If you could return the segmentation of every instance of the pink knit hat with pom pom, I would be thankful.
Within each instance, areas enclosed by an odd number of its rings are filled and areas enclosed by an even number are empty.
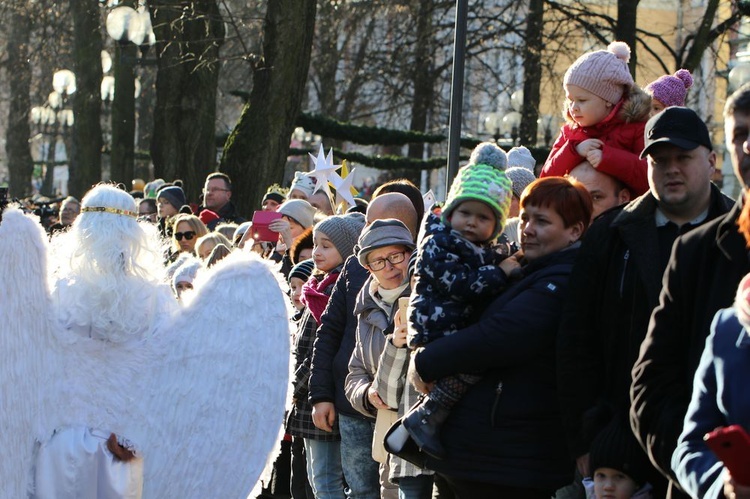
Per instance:
[[[685,69],[680,69],[673,75],[665,75],[658,78],[658,79],[646,86],[644,90],[666,107],[675,106],[684,106],[687,94],[687,90],[693,85],[693,79],[691,73]]]
[[[613,104],[618,103],[627,89],[635,84],[627,66],[630,56],[630,48],[625,42],[612,42],[607,49],[587,53],[578,58],[568,69],[564,76],[563,85],[569,84],[578,86],[592,93]]]

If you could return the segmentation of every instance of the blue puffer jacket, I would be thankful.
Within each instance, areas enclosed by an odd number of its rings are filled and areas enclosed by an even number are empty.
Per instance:
[[[415,355],[416,369],[424,381],[432,381],[456,373],[480,371],[484,373],[480,382],[473,386],[452,410],[443,427],[441,439],[449,455],[445,460],[429,460],[428,467],[446,475],[460,479],[520,487],[553,490],[573,480],[574,463],[568,455],[561,420],[556,383],[555,348],[558,323],[567,293],[569,277],[578,248],[579,244],[541,258],[523,267],[521,279],[492,302],[475,324],[427,345]]]

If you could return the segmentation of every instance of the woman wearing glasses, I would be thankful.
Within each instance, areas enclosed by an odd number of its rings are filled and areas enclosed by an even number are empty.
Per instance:
[[[193,215],[181,214],[174,217],[172,224],[172,251],[174,255],[184,252],[187,252],[195,255],[195,247],[197,239],[207,234],[208,230],[204,223],[197,217]]]
[[[349,370],[344,387],[347,398],[356,410],[369,417],[375,418],[379,410],[395,409],[398,404],[391,408],[383,401],[374,382],[379,364],[379,359],[386,346],[387,339],[386,334],[393,331],[393,319],[398,307],[398,297],[409,297],[410,289],[407,273],[409,259],[415,247],[412,234],[401,221],[394,219],[384,219],[375,221],[364,229],[358,240],[359,251],[358,261],[369,271],[370,275],[358,295],[354,310],[358,322],[353,353],[349,362]],[[371,460],[369,453],[363,459]]]

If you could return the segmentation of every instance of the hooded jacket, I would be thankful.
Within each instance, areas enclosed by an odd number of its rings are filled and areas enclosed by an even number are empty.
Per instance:
[[[647,177],[647,161],[639,158],[644,146],[644,131],[650,110],[650,97],[634,85],[628,96],[615,105],[609,115],[599,123],[585,127],[577,126],[566,110],[566,122],[554,144],[539,177],[554,176],[563,176],[587,159],[576,152],[576,146],[587,139],[599,139],[604,143],[601,163],[597,166],[597,170],[615,177],[626,185],[634,197],[642,195],[649,189]]]

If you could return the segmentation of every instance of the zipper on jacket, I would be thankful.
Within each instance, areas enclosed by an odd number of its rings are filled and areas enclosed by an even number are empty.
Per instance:
[[[499,403],[500,396],[503,390],[503,382],[499,381],[495,389],[496,393],[491,412],[492,417],[494,421],[494,419],[496,412],[497,407]]]
[[[623,257],[623,262],[624,260],[623,267],[621,276],[620,289],[620,296],[622,299],[624,292],[625,275],[626,273],[629,256],[629,248],[625,253]]]

